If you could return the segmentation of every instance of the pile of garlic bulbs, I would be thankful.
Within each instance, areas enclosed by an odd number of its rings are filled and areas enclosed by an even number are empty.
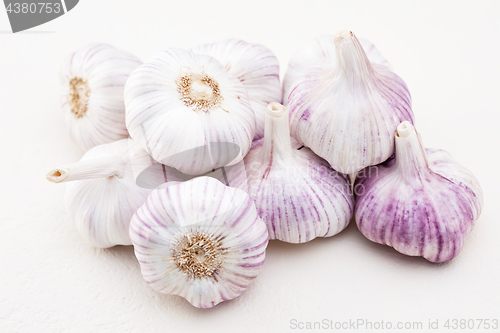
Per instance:
[[[118,245],[133,245],[144,278],[157,292],[181,295],[196,307],[207,308],[240,295],[262,271],[268,241],[275,239],[291,243],[304,243],[319,237],[331,237],[342,231],[354,216],[359,230],[371,241],[387,245],[406,255],[423,257],[432,262],[448,261],[458,255],[482,210],[482,191],[475,177],[444,151],[424,148],[415,127],[410,94],[405,82],[395,74],[373,44],[357,37],[347,29],[332,36],[322,36],[296,52],[291,59],[281,88],[278,60],[267,47],[238,40],[227,40],[186,50],[173,48],[161,51],[144,64],[131,54],[108,45],[94,44],[72,54],[62,69],[63,108],[71,135],[86,152],[80,161],[56,168],[47,174],[47,179],[55,183],[70,182],[65,196],[68,215],[75,223],[83,238],[94,247],[106,248]]]

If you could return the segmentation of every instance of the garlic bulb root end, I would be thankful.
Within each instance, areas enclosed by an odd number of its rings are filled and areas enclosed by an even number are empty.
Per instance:
[[[220,93],[219,84],[214,79],[207,75],[195,74],[182,75],[176,82],[177,82],[178,89],[182,96],[182,101],[189,107],[195,111],[202,111],[207,112],[211,109],[219,105],[223,99]]]
[[[69,89],[69,103],[71,111],[74,114],[75,118],[82,118],[87,111],[87,106],[91,91],[87,80],[83,79],[79,77],[73,77],[69,83],[70,88]]]

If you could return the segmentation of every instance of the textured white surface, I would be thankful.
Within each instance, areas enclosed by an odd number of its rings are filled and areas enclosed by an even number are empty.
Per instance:
[[[441,328],[446,319],[500,319],[499,260],[500,226],[497,207],[500,199],[498,165],[498,123],[500,119],[499,62],[500,3],[496,1],[466,2],[352,2],[254,1],[243,4],[232,1],[173,2],[169,1],[111,1],[83,0],[71,12],[28,33],[14,34],[0,33],[0,233],[0,332],[111,331],[115,332],[252,331],[288,331],[291,320],[306,321],[365,319],[372,321],[421,321],[426,329],[429,319],[438,320]],[[268,247],[266,264],[262,273],[241,297],[208,310],[195,309],[180,297],[157,294],[143,281],[131,247],[118,247],[107,250],[95,250],[83,242],[74,225],[69,224],[63,205],[65,186],[52,184],[45,180],[45,173],[61,164],[78,160],[82,153],[67,133],[59,104],[58,67],[67,54],[91,42],[106,42],[134,53],[144,60],[158,50],[171,46],[188,48],[200,43],[235,37],[266,45],[278,56],[283,73],[290,55],[300,45],[316,36],[344,28],[373,41],[407,84],[412,94],[416,125],[427,147],[445,149],[477,176],[484,190],[485,207],[461,254],[451,262],[437,265],[420,258],[406,257],[389,248],[369,242],[358,232],[354,223],[337,236],[300,245],[291,245],[272,241]],[[0,31],[9,30],[6,12],[0,8]]]

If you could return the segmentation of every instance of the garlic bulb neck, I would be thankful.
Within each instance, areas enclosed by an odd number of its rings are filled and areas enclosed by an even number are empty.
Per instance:
[[[271,102],[266,109],[265,122],[265,131],[263,145],[260,154],[260,160],[265,161],[282,160],[286,160],[294,156],[295,152],[292,147],[292,144],[290,136],[289,117],[288,108],[276,102]]]
[[[87,104],[89,99],[90,93],[90,89],[89,85],[87,81],[79,77],[74,77],[69,83],[69,91],[68,100],[70,107],[72,113],[74,114],[75,118],[81,118],[87,111]]]
[[[180,77],[180,78],[177,82],[179,92],[181,93],[181,100],[194,111],[202,111],[207,112],[214,107],[218,106],[222,99],[218,83],[211,77],[205,74],[188,74]]]
[[[102,157],[85,160],[72,164],[51,170],[46,176],[47,180],[56,183],[89,179],[102,178],[114,176],[123,177],[127,163],[127,162],[124,158],[117,156],[110,156],[106,157]]]
[[[396,140],[396,165],[403,178],[409,183],[415,182],[415,180],[419,180],[421,174],[430,171],[425,153],[415,129],[411,123],[407,121],[403,121],[397,128]]]
[[[335,34],[334,40],[336,49],[335,68],[335,75],[341,75],[356,80],[366,80],[374,74],[374,72],[370,62],[367,57],[361,45],[353,33],[347,30],[342,30]]]

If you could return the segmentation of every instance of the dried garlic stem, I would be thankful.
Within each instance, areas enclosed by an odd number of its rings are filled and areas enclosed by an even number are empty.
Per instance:
[[[406,121],[403,121],[397,128],[397,135],[398,137],[407,138],[411,134],[416,131],[415,130],[413,126],[410,122]]]
[[[273,160],[286,160],[294,156],[290,135],[288,108],[278,103],[274,102],[269,104],[266,109],[264,142],[260,154],[263,154],[264,160],[270,161],[271,164]]]
[[[429,170],[425,151],[422,146],[414,126],[409,121],[404,121],[397,127],[396,142],[396,164],[398,165],[398,169],[407,182],[412,183],[419,179],[424,170]]]
[[[103,157],[85,160],[51,170],[46,176],[47,180],[56,183],[88,179],[103,178],[113,176],[123,177],[127,162],[124,158],[117,156],[110,156],[108,157]]]
[[[336,55],[335,64],[336,62],[336,69],[342,74],[354,81],[360,81],[358,80],[366,81],[372,78],[374,74],[372,66],[361,45],[353,33],[347,30],[342,30],[335,35]]]

